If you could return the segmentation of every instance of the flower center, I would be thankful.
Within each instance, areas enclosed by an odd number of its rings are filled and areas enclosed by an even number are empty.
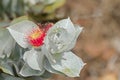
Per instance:
[[[49,23],[44,25],[39,24],[38,27],[33,29],[28,33],[27,38],[28,43],[33,46],[36,47],[42,46],[44,43],[43,44],[44,38],[45,37],[47,32],[53,25],[53,23]]]
[[[45,32],[39,28],[36,28],[34,29],[28,34],[27,39],[29,43],[30,44],[35,47],[39,47],[39,46],[43,45],[43,41],[45,36]]]
[[[42,31],[38,29],[35,30],[31,33],[29,37],[32,37],[30,38],[35,39],[39,38],[42,33]]]

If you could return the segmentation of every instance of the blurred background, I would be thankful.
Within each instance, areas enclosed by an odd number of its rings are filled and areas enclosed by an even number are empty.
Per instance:
[[[79,24],[80,26],[84,27],[84,29],[80,35],[77,42],[75,47],[72,51],[77,55],[82,58],[85,63],[87,63],[87,64],[83,69],[80,74],[80,77],[76,78],[71,78],[60,75],[53,75],[52,78],[48,79],[49,80],[120,80],[120,0],[1,0],[0,3],[0,26],[5,27],[5,26],[9,26],[11,20],[18,17],[23,15],[27,15],[31,17],[37,22],[55,22],[63,18],[70,17],[75,24]]]

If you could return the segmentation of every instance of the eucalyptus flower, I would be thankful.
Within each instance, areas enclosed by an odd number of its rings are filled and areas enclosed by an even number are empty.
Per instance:
[[[20,46],[24,48],[28,48],[29,50],[24,53],[23,57],[24,61],[28,64],[25,64],[19,73],[20,74],[23,76],[41,75],[40,74],[41,74],[42,75],[45,70],[43,67],[43,65],[44,53],[43,55],[40,48],[43,44],[43,41],[45,36],[45,32],[47,28],[45,29],[44,30],[39,28],[39,26],[31,21],[27,20],[24,20],[22,21],[12,25],[9,27],[8,28],[9,31],[15,40]],[[37,70],[36,71],[35,73],[31,75],[31,74],[24,72],[25,71],[24,69],[26,66],[31,67],[29,68],[33,69],[32,71],[33,73],[33,70]],[[38,73],[39,73],[39,74],[35,74]]]
[[[38,25],[33,22],[28,20],[24,20],[15,24],[14,24],[7,28],[15,40],[20,46],[24,48],[28,48],[29,50],[24,53],[23,58],[23,59],[30,68],[34,70],[40,71],[41,74],[43,74],[45,70],[45,69],[52,73],[55,73],[64,74],[70,77],[78,77],[81,70],[85,64],[83,61],[72,52],[70,50],[74,47],[76,42],[79,35],[82,30],[82,27],[77,26],[79,25],[75,25],[71,22],[70,18],[68,18],[59,21],[53,25],[53,24],[50,23],[42,27]],[[30,75],[23,75],[23,73],[21,70],[20,74],[24,76],[32,76]]]

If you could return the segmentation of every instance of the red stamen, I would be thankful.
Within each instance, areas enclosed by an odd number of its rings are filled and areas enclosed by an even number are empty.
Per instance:
[[[32,30],[27,36],[27,40],[29,44],[35,47],[38,47],[43,45],[44,43],[43,44],[44,38],[45,37],[47,32],[49,29],[50,28],[54,25],[51,23],[47,23],[49,24],[45,24],[44,27],[40,27],[42,26],[40,24],[37,26],[41,26],[39,27],[38,27]]]
[[[43,41],[45,36],[45,32],[38,28],[37,28],[35,29],[34,29],[28,34],[27,39],[29,43],[33,46],[38,47],[42,45],[43,45]]]

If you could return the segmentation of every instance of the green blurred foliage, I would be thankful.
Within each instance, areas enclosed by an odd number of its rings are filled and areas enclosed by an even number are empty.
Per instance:
[[[57,9],[64,5],[64,4],[66,0],[0,0],[0,22],[3,21],[8,22],[12,20],[17,17],[25,15],[28,15],[37,21],[45,21],[57,18],[55,17],[55,13],[56,9]]]

